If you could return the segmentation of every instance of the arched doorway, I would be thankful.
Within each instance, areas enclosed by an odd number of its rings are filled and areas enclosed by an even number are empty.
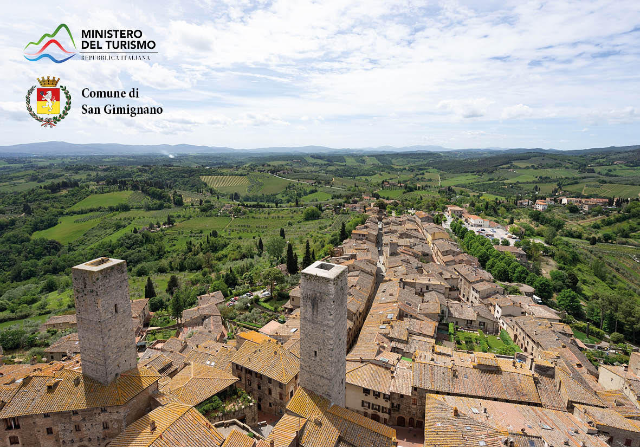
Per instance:
[[[397,426],[404,427],[406,423],[405,422],[405,417],[401,416],[398,416],[397,419]]]
[[[380,422],[380,416],[377,414],[373,413],[371,416],[371,418],[373,421]]]
[[[414,427],[415,425],[415,421],[413,417],[410,417],[409,420],[408,426],[410,427]]]

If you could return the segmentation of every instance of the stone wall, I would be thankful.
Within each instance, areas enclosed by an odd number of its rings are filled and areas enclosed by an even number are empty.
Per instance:
[[[328,399],[336,405],[345,406],[346,354],[348,328],[347,321],[347,296],[348,292],[347,277],[347,267],[318,261],[302,271],[301,282],[301,335],[300,385]]]
[[[126,261],[106,258],[101,258],[73,267],[72,273],[82,365],[83,373],[104,384],[109,384],[122,372],[135,368],[137,356],[134,331],[132,327],[131,306],[129,295]]]

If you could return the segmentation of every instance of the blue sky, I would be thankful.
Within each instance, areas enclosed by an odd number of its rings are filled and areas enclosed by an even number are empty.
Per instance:
[[[404,0],[322,1],[141,1],[85,2],[81,1],[13,2],[2,6],[0,43],[0,69],[3,75],[0,118],[3,145],[41,141],[193,144],[242,148],[313,145],[347,148],[379,146],[438,145],[454,148],[483,147],[536,147],[568,149],[640,143],[640,3],[636,1],[420,1]],[[142,30],[145,36],[156,41],[158,53],[150,62],[105,62],[73,60],[57,65],[46,59],[31,63],[22,57],[23,46],[63,22],[69,25],[78,44],[81,29],[129,28]],[[60,76],[73,95],[72,113],[55,129],[43,129],[25,113],[24,95],[41,75]],[[162,105],[164,114],[153,117],[82,116],[81,104],[102,106],[105,101],[80,98],[84,87],[96,90],[140,88],[141,99],[129,101],[131,105]]]

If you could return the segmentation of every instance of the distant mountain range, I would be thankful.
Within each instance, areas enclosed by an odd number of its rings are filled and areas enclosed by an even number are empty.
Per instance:
[[[321,146],[281,147],[269,147],[249,149],[236,149],[228,147],[201,146],[184,144],[176,145],[130,145],[102,143],[77,144],[53,141],[49,142],[33,143],[5,146],[0,146],[0,156],[87,156],[96,155],[100,156],[109,155],[156,155],[163,154],[169,156],[191,154],[206,154],[215,155],[232,153],[249,155],[254,154],[302,153],[311,154],[344,154],[353,153],[357,154],[372,153],[408,152],[448,152],[463,153],[476,152],[485,154],[538,152],[576,155],[609,152],[622,152],[640,149],[640,145],[602,148],[593,148],[577,150],[565,150],[534,148],[480,148],[454,149],[438,146],[416,146],[396,147],[390,146],[355,148],[333,148]]]

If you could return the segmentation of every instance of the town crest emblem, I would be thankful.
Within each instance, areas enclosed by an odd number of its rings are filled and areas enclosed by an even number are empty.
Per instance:
[[[44,127],[54,127],[67,116],[71,106],[71,96],[68,90],[63,86],[57,87],[61,78],[48,77],[37,78],[41,88],[36,88],[35,84],[28,91],[26,97],[26,106],[29,114]],[[36,111],[32,110],[31,99],[34,89],[36,92]],[[62,94],[64,94],[64,107],[62,104]]]

